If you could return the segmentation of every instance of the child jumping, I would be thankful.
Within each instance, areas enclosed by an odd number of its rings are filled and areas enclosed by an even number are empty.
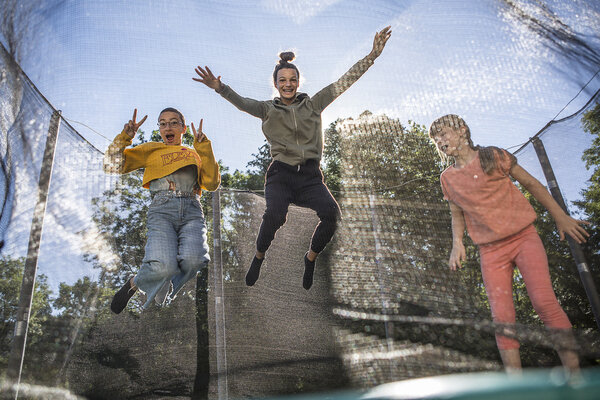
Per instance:
[[[261,119],[263,132],[271,147],[272,162],[267,171],[265,181],[265,192],[266,208],[256,242],[256,252],[246,275],[246,285],[253,286],[258,279],[265,254],[280,227],[285,223],[289,205],[294,204],[315,210],[320,220],[312,236],[310,247],[304,258],[303,288],[307,290],[311,289],[317,256],[331,240],[336,230],[340,212],[339,206],[325,185],[320,165],[323,149],[323,139],[321,114],[325,108],[360,78],[381,54],[391,34],[389,26],[374,35],[372,51],[352,67],[337,81],[322,89],[312,97],[298,91],[300,74],[298,69],[292,62],[295,56],[293,52],[282,52],[273,73],[273,83],[279,94],[274,100],[262,101],[241,97],[230,87],[221,82],[220,76],[215,76],[209,68],[198,66],[195,71],[200,78],[192,78],[214,90],[239,109]],[[244,69],[236,64],[235,74],[244,75]]]
[[[128,149],[136,133],[147,117],[136,123],[137,108],[122,131],[109,146],[104,158],[104,170],[108,173],[124,174],[144,167],[143,187],[149,189],[152,197],[147,216],[147,239],[144,258],[137,275],[128,279],[122,288],[114,294],[110,309],[117,314],[122,311],[138,288],[146,294],[147,298],[143,308],[147,308],[153,300],[162,305],[168,297],[172,299],[187,281],[195,277],[200,268],[205,267],[210,260],[203,212],[200,202],[201,189],[215,191],[220,183],[219,167],[214,156],[211,143],[202,131],[202,119],[198,130],[191,124],[194,136],[193,149],[182,145],[182,137],[186,130],[185,119],[181,112],[173,108],[166,108],[159,114],[158,125],[163,143],[149,142]]]
[[[449,261],[450,270],[456,270],[466,258],[463,238],[465,226],[474,243],[479,246],[482,275],[494,322],[499,325],[511,327],[516,322],[512,288],[514,267],[518,266],[534,308],[546,326],[564,340],[556,346],[563,366],[571,370],[579,369],[579,359],[573,348],[573,340],[570,321],[556,299],[551,283],[546,252],[539,236],[532,223],[536,217],[534,209],[512,181],[511,177],[516,180],[526,189],[549,211],[556,223],[562,241],[566,233],[581,244],[589,235],[581,225],[588,222],[573,219],[562,210],[543,185],[520,166],[514,156],[505,150],[495,147],[482,147],[473,145],[468,127],[463,119],[456,115],[449,114],[435,120],[428,131],[442,158],[454,157],[454,164],[445,170],[440,177],[444,198],[449,202],[452,218],[452,233],[453,243]],[[521,365],[518,341],[496,332],[496,342],[506,371],[521,370]]]

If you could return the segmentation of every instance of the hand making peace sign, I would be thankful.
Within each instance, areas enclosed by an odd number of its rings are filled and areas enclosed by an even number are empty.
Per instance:
[[[192,131],[196,142],[202,142],[206,137],[202,130],[203,120],[202,118],[200,122],[199,128],[200,129],[196,130],[192,121],[191,125]]]
[[[145,115],[139,123],[136,123],[137,111],[137,109],[134,109],[134,111],[132,119],[128,121],[129,122],[124,125],[124,130],[130,138],[133,138],[137,132],[139,128],[145,121],[147,117],[147,115]]]

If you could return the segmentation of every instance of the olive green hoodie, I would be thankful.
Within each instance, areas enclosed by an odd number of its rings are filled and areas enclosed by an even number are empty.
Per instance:
[[[274,159],[293,166],[300,165],[311,159],[320,160],[323,152],[323,142],[321,114],[326,107],[360,78],[374,62],[367,56],[356,63],[339,79],[321,90],[311,98],[306,93],[297,93],[293,103],[287,107],[278,97],[272,100],[262,101],[242,97],[227,85],[223,85],[220,94],[239,109],[261,119],[263,132],[271,147],[271,154]]]

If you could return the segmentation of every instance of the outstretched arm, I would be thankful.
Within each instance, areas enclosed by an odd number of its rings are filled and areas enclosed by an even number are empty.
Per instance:
[[[373,41],[373,45],[372,49],[367,58],[373,61],[381,54],[384,48],[387,41],[391,36],[392,31],[391,30],[391,26],[388,26],[381,31],[376,33]]]
[[[579,243],[584,243],[589,235],[585,229],[580,225],[585,224],[589,224],[589,222],[575,219],[567,215],[546,189],[538,180],[516,163],[510,170],[510,175],[522,185],[549,211],[556,223],[559,233],[560,239],[563,240],[566,233]]]
[[[373,42],[373,46],[371,52],[366,56],[355,64],[341,77],[337,81],[326,87],[313,96],[313,103],[321,111],[327,107],[331,102],[345,91],[361,77],[373,63],[376,58],[381,54],[388,40],[391,36],[391,27],[389,26],[376,33]]]
[[[191,78],[196,81],[204,84],[210,88],[215,90],[218,93],[220,93],[224,85],[221,82],[221,76],[215,77],[215,76],[207,65],[203,69],[201,66],[197,66],[195,71],[200,78]]]
[[[265,117],[267,111],[264,102],[242,97],[240,96],[228,86],[223,84],[221,81],[221,76],[215,76],[208,66],[203,67],[197,66],[195,71],[199,78],[194,77],[193,80],[204,84],[209,88],[213,89],[239,109],[261,119]]]
[[[452,218],[452,235],[453,241],[451,253],[448,264],[451,270],[455,270],[461,267],[461,263],[466,260],[466,251],[463,243],[463,239],[465,228],[465,224],[464,215],[462,209],[451,201],[449,201]]]

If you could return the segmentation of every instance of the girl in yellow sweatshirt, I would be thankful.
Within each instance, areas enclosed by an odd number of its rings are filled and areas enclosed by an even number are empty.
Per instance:
[[[144,258],[137,275],[128,279],[122,288],[114,295],[110,309],[117,314],[121,312],[138,288],[148,296],[143,308],[147,308],[153,300],[162,305],[168,297],[172,300],[185,283],[196,275],[200,268],[205,267],[209,261],[205,222],[200,200],[201,190],[215,191],[220,183],[219,168],[213,153],[211,143],[202,131],[202,119],[198,130],[191,124],[194,137],[193,149],[182,145],[182,137],[186,129],[184,116],[175,108],[166,108],[160,114],[158,120],[159,130],[163,143],[149,142],[127,149],[147,115],[136,123],[137,109],[133,112],[133,117],[109,146],[104,157],[104,169],[106,173],[125,174],[144,167],[143,187],[150,190],[152,199],[147,218],[147,239]]]

